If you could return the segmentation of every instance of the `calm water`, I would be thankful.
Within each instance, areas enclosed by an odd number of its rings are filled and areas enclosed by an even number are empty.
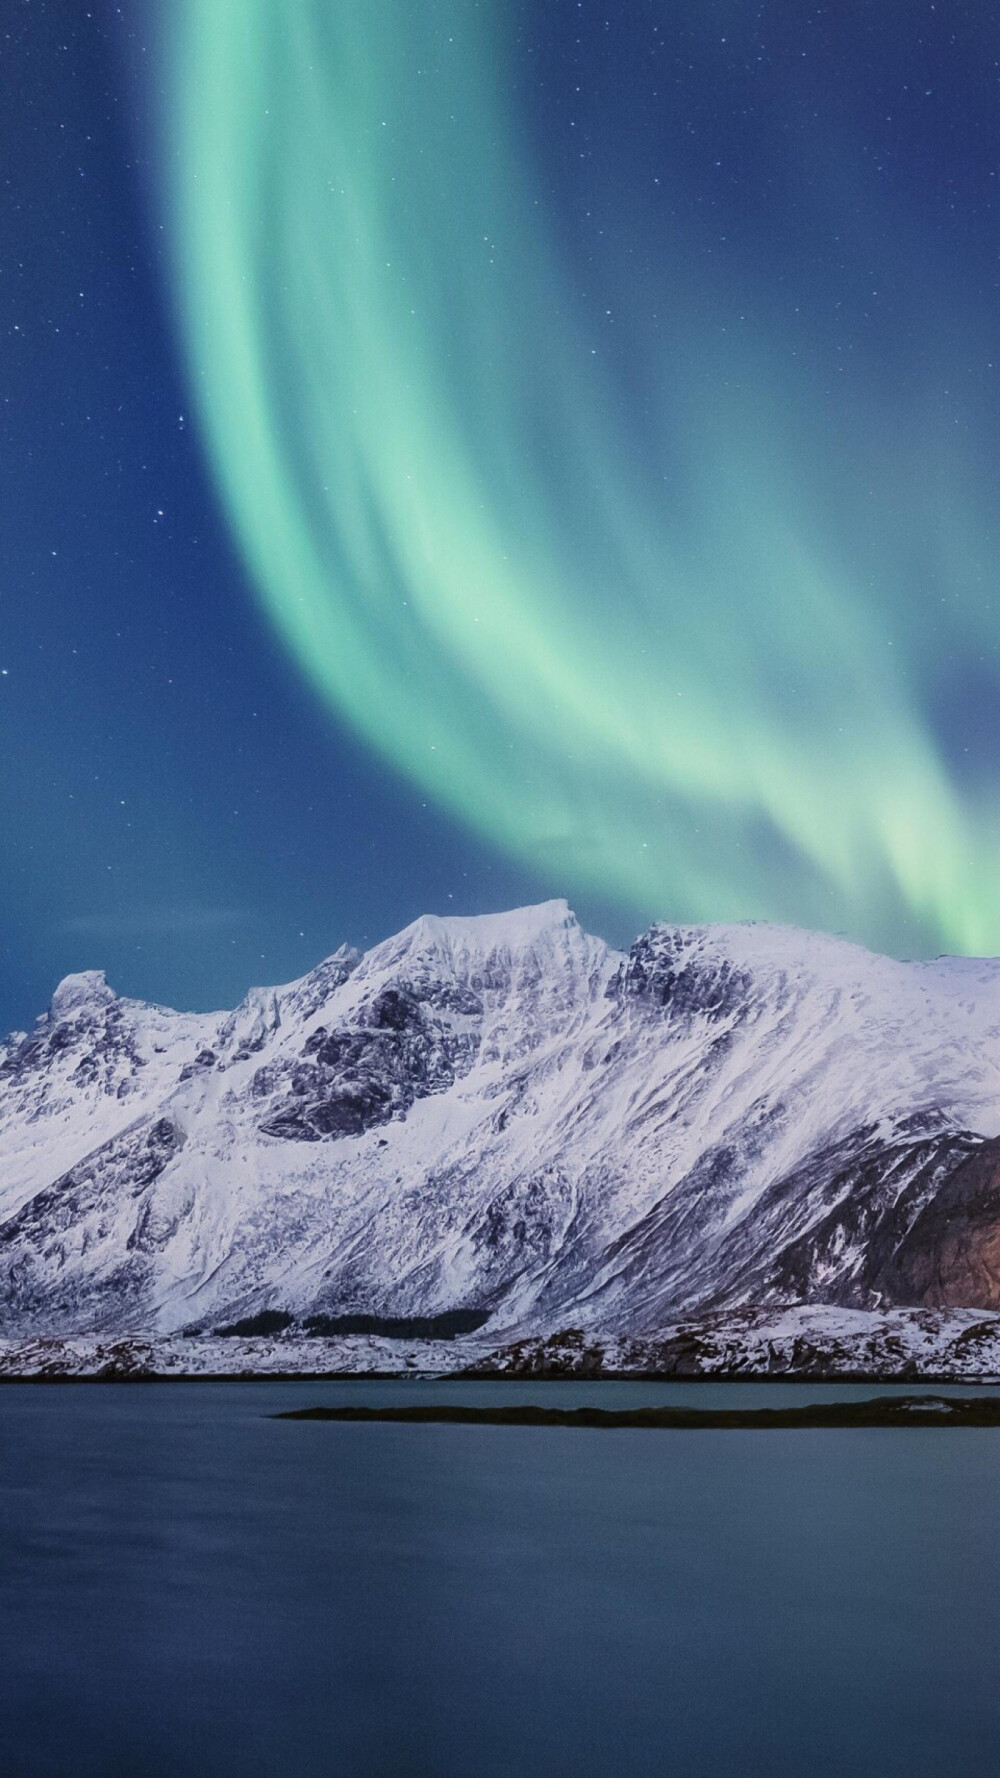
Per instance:
[[[934,1430],[669,1433],[280,1423],[266,1417],[284,1406],[352,1400],[661,1401],[791,1402],[822,1391],[774,1386],[304,1384],[0,1387],[0,1773],[115,1777],[169,1774],[347,1778],[633,1778],[880,1778],[995,1774],[1000,1768],[1000,1432]]]

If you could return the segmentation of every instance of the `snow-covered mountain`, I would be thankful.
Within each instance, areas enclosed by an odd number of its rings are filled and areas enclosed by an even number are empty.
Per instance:
[[[841,941],[774,926],[653,927],[623,956],[583,931],[563,901],[492,917],[423,919],[362,956],[343,949],[288,987],[253,990],[235,1012],[191,1016],[115,996],[99,972],[67,977],[30,1035],[16,1034],[0,1049],[0,1337],[207,1333],[261,1316],[315,1333],[471,1331],[494,1344],[571,1327],[649,1341],[685,1317],[801,1303],[867,1310],[1000,1306],[1000,961],[893,962]]]

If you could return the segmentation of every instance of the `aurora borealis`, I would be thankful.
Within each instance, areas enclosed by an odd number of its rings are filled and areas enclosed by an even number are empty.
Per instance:
[[[343,938],[369,942],[423,911],[477,911],[565,893],[586,922],[622,943],[650,919],[790,919],[905,955],[1000,950],[996,614],[998,374],[996,31],[981,6],[914,0],[636,0],[614,10],[583,0],[94,0],[33,0],[6,38],[12,100],[4,120],[4,543],[0,643],[8,1018],[26,1019],[65,969],[105,965],[123,990],[197,1006],[300,972]]]
[[[168,121],[177,285],[189,367],[218,488],[269,616],[321,694],[414,783],[563,889],[596,889],[642,917],[769,917],[836,927],[885,943],[903,911],[930,942],[973,951],[998,944],[996,797],[948,762],[928,711],[941,650],[990,649],[988,521],[964,488],[982,390],[959,373],[967,406],[940,410],[956,349],[989,379],[990,330],[954,274],[932,267],[918,216],[898,215],[841,120],[843,168],[803,122],[802,92],[787,92],[788,116],[767,112],[781,83],[754,66],[751,50],[804,15],[800,7],[648,6],[610,27],[685,43],[721,108],[757,101],[718,169],[727,197],[701,218],[668,150],[684,83],[663,79],[667,140],[623,168],[597,154],[580,185],[637,250],[576,260],[531,136],[516,7],[378,0],[366,7],[267,0],[186,0],[175,8]],[[787,147],[768,197],[788,218],[783,250],[767,264],[749,226],[788,124],[807,153]],[[858,305],[893,310],[891,379],[877,361],[882,319],[836,333],[843,284]],[[608,71],[597,102],[621,116],[630,96]],[[806,263],[791,218],[813,238]]]

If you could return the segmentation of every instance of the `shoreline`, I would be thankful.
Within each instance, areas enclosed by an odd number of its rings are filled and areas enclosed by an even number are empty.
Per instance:
[[[778,1373],[714,1372],[699,1376],[643,1371],[608,1371],[597,1375],[503,1371],[495,1373],[412,1369],[403,1371],[253,1371],[189,1372],[143,1371],[0,1373],[0,1386],[113,1384],[288,1383],[439,1383],[443,1384],[568,1385],[637,1383],[703,1387],[707,1385],[783,1385],[828,1387],[850,1385],[922,1390],[937,1387],[1000,1390],[1000,1375],[973,1376],[936,1373],[910,1377],[876,1372]]]
[[[975,1310],[842,1311],[822,1304],[741,1309],[667,1324],[653,1334],[568,1327],[510,1338],[511,1330],[497,1329],[484,1336],[404,1338],[361,1331],[336,1337],[292,1331],[263,1333],[159,1332],[0,1333],[0,1382],[316,1381],[430,1381],[499,1382],[778,1383],[987,1387],[1000,1384],[1000,1313]]]

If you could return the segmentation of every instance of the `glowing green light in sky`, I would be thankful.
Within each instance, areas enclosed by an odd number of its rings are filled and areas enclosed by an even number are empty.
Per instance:
[[[698,289],[655,334],[623,292],[621,321],[644,373],[641,449],[599,333],[558,250],[509,73],[511,7],[408,1],[171,0],[167,155],[177,293],[188,366],[218,487],[265,608],[301,665],[330,703],[417,785],[563,891],[595,890],[641,917],[788,918],[899,945],[1000,946],[996,837],[983,809],[971,811],[950,781],[922,711],[893,548],[907,530],[906,502],[882,528],[874,578],[863,578],[816,495],[827,446],[775,372],[773,353],[712,338],[699,320]]]

